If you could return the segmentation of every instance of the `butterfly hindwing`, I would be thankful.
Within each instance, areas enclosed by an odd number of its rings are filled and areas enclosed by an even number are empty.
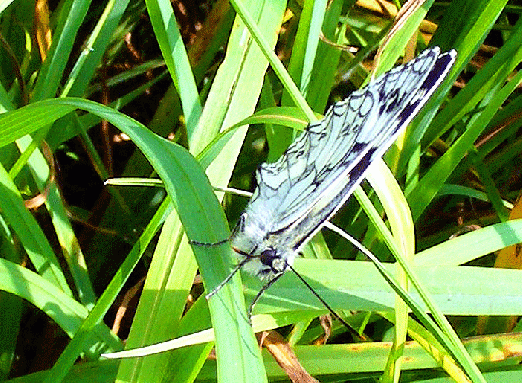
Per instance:
[[[370,164],[387,150],[400,132],[416,115],[445,77],[455,60],[456,51],[441,54],[438,46],[425,51],[415,59],[384,74],[364,88],[354,92],[344,100],[331,106],[322,120],[310,124],[304,132],[296,139],[276,162],[262,165],[256,175],[258,185],[232,236],[232,247],[253,260],[252,271],[262,277],[284,272],[287,264],[292,262],[296,252],[321,228],[324,221],[331,217],[349,197],[355,188],[362,180]],[[273,267],[273,262],[281,260],[277,267]]]

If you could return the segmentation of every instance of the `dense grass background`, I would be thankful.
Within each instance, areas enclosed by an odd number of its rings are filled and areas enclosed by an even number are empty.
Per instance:
[[[521,7],[504,1],[455,0],[449,3],[429,0],[392,27],[399,2],[243,0],[223,1],[106,1],[65,0],[57,3],[4,1],[1,5],[0,106],[1,257],[0,262],[0,378],[18,382],[209,381],[254,382],[286,380],[291,373],[311,381],[296,362],[283,371],[273,359],[298,361],[307,372],[322,381],[430,381],[521,381],[519,320],[522,304],[519,244],[522,236],[519,197],[521,188],[520,83],[522,74],[517,69],[522,58]],[[333,221],[362,242],[383,262],[376,267],[339,235],[325,230],[312,240],[294,266],[361,336],[355,337],[337,322],[324,321],[325,309],[290,272],[267,291],[255,309],[252,324],[255,332],[272,330],[265,343],[274,356],[261,351],[246,318],[245,308],[262,284],[248,275],[238,275],[207,303],[202,288],[212,289],[227,275],[234,262],[229,246],[190,247],[187,238],[211,244],[227,238],[248,198],[214,191],[213,187],[254,188],[253,172],[261,162],[277,159],[305,123],[370,79],[367,74],[384,72],[403,59],[412,58],[430,44],[459,51],[457,62],[448,79],[387,155],[370,172],[368,180]],[[99,360],[102,353],[142,347],[176,338],[177,351],[123,360]],[[284,339],[292,348],[283,347],[275,339]],[[383,53],[377,61],[374,52],[380,47]]]

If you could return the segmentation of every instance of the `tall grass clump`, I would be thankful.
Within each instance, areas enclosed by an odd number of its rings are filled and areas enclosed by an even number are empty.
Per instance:
[[[522,146],[520,133],[522,34],[521,6],[503,1],[401,2],[281,0],[119,1],[63,0],[55,3],[6,1],[0,5],[0,181],[1,255],[0,262],[1,380],[16,382],[161,382],[219,381],[224,382],[306,381],[463,382],[513,382],[522,380],[519,351],[522,305],[520,171]],[[373,164],[365,182],[332,221],[332,228],[313,237],[294,267],[352,329],[329,317],[326,308],[289,272],[262,295],[249,324],[246,308],[263,284],[254,278],[239,273],[207,302],[204,295],[228,276],[235,259],[226,241],[248,199],[230,189],[254,190],[254,170],[263,162],[275,161],[310,120],[318,119],[328,106],[399,63],[412,58],[430,45],[459,52],[455,66],[436,93],[383,159]],[[339,234],[333,224],[359,240],[379,259],[372,263]],[[253,333],[261,334],[263,351]]]

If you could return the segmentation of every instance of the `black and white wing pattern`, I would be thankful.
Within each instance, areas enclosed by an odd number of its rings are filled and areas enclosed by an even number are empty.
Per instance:
[[[276,163],[262,164],[256,175],[258,186],[233,233],[231,243],[247,270],[263,278],[271,279],[282,274],[293,261],[296,254],[322,226],[348,199],[356,186],[361,182],[367,169],[373,160],[383,155],[404,127],[414,118],[449,72],[456,58],[456,50],[441,54],[438,46],[426,50],[416,58],[387,72],[362,89],[354,92],[344,100],[331,106],[322,120],[312,123],[289,147]]]

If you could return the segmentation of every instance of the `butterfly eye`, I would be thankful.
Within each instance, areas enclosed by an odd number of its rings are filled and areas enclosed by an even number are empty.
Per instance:
[[[273,261],[276,259],[281,258],[279,257],[281,256],[277,255],[277,251],[273,248],[268,248],[264,250],[261,253],[259,258],[262,264],[272,267]]]
[[[261,254],[259,258],[262,264],[266,265],[266,266],[270,267],[271,272],[277,275],[285,272],[288,266],[287,258],[282,256],[275,248],[269,248],[264,250]]]

